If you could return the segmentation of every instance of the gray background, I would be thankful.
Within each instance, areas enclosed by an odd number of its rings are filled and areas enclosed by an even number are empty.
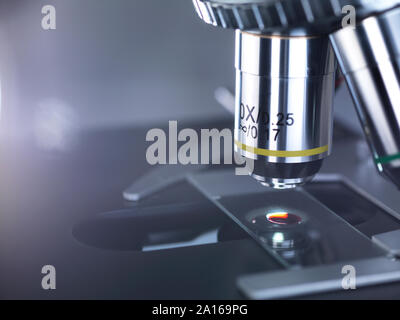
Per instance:
[[[0,0],[0,68],[2,91],[2,124],[3,134],[18,136],[29,135],[38,126],[37,122],[62,121],[64,125],[76,128],[90,128],[147,125],[169,120],[194,119],[226,116],[226,112],[214,100],[214,90],[219,86],[234,87],[234,35],[231,31],[216,29],[203,23],[197,16],[190,0],[45,0]],[[47,4],[53,4],[57,10],[57,31],[44,31],[41,27],[41,7]]]

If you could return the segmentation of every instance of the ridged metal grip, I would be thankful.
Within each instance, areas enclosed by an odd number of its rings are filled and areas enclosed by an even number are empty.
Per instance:
[[[400,0],[251,0],[239,0],[235,1],[229,0],[193,0],[194,5],[200,18],[207,23],[212,25],[230,29],[251,30],[255,30],[271,32],[292,33],[296,31],[300,33],[330,33],[340,28],[343,16],[342,9],[344,6],[351,5],[356,9],[357,15],[357,19],[361,20],[371,15],[390,9],[400,4]]]

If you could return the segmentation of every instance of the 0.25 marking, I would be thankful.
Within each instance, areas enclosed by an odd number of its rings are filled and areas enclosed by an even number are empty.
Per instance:
[[[242,103],[240,105],[240,120],[248,123],[269,126],[293,126],[295,122],[294,115],[293,113],[288,113],[280,112],[273,116],[271,116],[268,112],[259,110],[254,106],[246,105]]]

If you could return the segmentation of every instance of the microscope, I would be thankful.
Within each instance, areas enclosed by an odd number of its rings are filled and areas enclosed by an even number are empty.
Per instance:
[[[251,266],[250,258],[265,259],[269,263],[261,270],[241,270],[236,279],[236,286],[245,297],[255,299],[284,298],[400,282],[400,209],[397,189],[400,185],[400,0],[193,0],[197,13],[204,22],[220,27],[236,30],[236,83],[234,141],[236,153],[255,165],[246,167],[245,175],[235,175],[231,166],[227,169],[198,165],[158,166],[137,180],[123,192],[123,196],[131,207],[99,217],[98,221],[79,226],[75,230],[75,235],[81,242],[103,248],[129,248],[138,251],[174,250],[183,246],[209,245],[209,253],[214,247],[223,249],[226,244],[243,244],[249,240],[262,251],[249,255],[235,249],[224,271],[230,270],[242,260]],[[338,82],[345,78],[373,158],[372,162],[364,139],[348,130],[338,131],[340,122],[334,125],[333,104]],[[386,178],[381,180],[373,166]],[[333,140],[335,150],[329,159]],[[99,228],[93,237],[93,224]],[[361,145],[364,151],[358,154],[357,147]],[[350,125],[358,126],[357,119]]]
[[[330,155],[332,147],[333,113],[337,61],[348,86],[377,169],[381,174],[400,188],[400,1],[396,0],[230,0],[193,0],[194,5],[200,18],[206,23],[225,28],[236,30],[236,62],[235,151],[248,159],[254,160],[254,168],[250,174],[262,184],[277,189],[289,189],[309,182],[320,169],[324,159]],[[350,22],[352,14],[355,20]]]

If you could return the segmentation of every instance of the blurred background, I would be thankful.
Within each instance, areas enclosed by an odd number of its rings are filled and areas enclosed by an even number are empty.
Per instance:
[[[150,268],[135,255],[129,255],[134,261],[122,263],[124,253],[93,250],[75,240],[72,235],[73,227],[83,219],[126,206],[122,197],[122,191],[140,176],[154,169],[146,163],[146,133],[149,129],[168,126],[168,120],[178,120],[180,124],[190,127],[196,122],[198,127],[206,128],[220,121],[233,125],[232,116],[222,108],[214,98],[216,88],[223,86],[234,89],[234,35],[231,31],[218,30],[204,24],[196,15],[190,0],[0,0],[0,284],[0,298],[38,298],[55,297],[40,289],[41,269],[44,264],[55,264],[61,276],[58,280],[63,290],[57,291],[58,297],[120,296],[121,290],[136,290],[139,297],[154,294],[143,276],[128,280],[120,271],[125,264],[127,273]],[[56,7],[56,30],[46,31],[42,29],[42,8],[45,4]],[[99,269],[98,277],[88,280],[94,269]],[[109,281],[100,282],[104,273],[108,273]],[[150,264],[159,267],[160,261],[156,260]],[[158,275],[165,279],[161,269],[156,271]],[[230,287],[234,287],[234,281],[227,281]],[[104,269],[93,268],[104,264]],[[179,268],[186,270],[184,262]],[[79,283],[85,283],[84,289]]]
[[[170,120],[194,119],[226,116],[226,112],[220,108],[214,98],[214,91],[219,85],[234,88],[234,36],[232,32],[213,28],[204,24],[196,15],[191,0],[67,0],[12,0],[0,0],[0,69],[2,93],[1,129],[3,134],[21,138],[33,135],[39,140],[47,134],[62,135],[61,130],[66,134],[73,130],[123,126],[143,126]],[[55,6],[57,11],[57,30],[46,31],[41,28],[42,7],[49,4]],[[42,144],[47,142],[35,141]]]

